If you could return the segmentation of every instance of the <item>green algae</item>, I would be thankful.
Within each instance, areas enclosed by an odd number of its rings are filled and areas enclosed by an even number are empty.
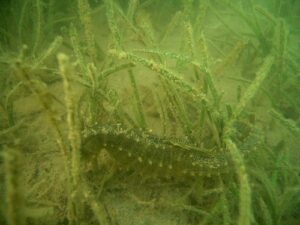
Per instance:
[[[300,115],[299,18],[300,6],[297,1],[265,0],[232,1],[194,0],[183,1],[135,0],[79,0],[75,1],[39,0],[19,0],[2,3],[0,13],[0,200],[0,224],[9,224],[215,224],[262,225],[299,224],[300,190],[299,145]]]

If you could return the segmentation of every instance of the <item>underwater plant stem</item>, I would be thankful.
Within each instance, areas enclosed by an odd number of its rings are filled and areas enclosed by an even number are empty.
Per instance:
[[[36,21],[36,29],[35,40],[33,48],[32,53],[35,54],[40,43],[41,36],[42,30],[42,11],[41,2],[40,0],[36,0]]]
[[[138,112],[139,116],[139,121],[141,128],[146,129],[147,125],[146,120],[143,109],[143,106],[141,101],[140,96],[137,85],[136,80],[133,73],[131,69],[128,70],[130,80],[133,90],[135,99]]]
[[[115,9],[113,0],[104,0],[104,4],[106,8],[106,15],[110,31],[111,31],[113,38],[113,40],[115,48],[120,49],[121,49],[121,36],[120,31],[117,24],[115,13]]]
[[[258,70],[254,81],[250,85],[246,91],[237,105],[230,120],[225,125],[225,134],[223,140],[229,151],[232,159],[234,163],[237,174],[239,181],[240,191],[239,204],[240,212],[238,221],[238,225],[250,225],[251,219],[251,190],[249,181],[246,169],[243,158],[239,150],[236,145],[231,139],[231,137],[234,131],[234,124],[248,104],[253,98],[261,86],[263,82],[267,76],[274,62],[274,56],[269,54],[264,60],[264,62]]]
[[[68,213],[68,219],[70,225],[75,225],[75,213],[74,206],[71,201],[72,197],[73,199],[71,189],[72,185],[70,165],[70,151],[65,143],[63,135],[59,127],[58,121],[50,103],[49,102],[49,96],[48,96],[36,87],[34,81],[32,81],[28,73],[22,66],[21,62],[16,62],[16,71],[20,78],[24,83],[30,92],[37,96],[38,100],[49,117],[50,123],[52,125],[54,133],[55,133],[56,141],[62,154],[64,163],[64,169],[66,174],[67,180],[67,195],[68,203],[67,201]]]
[[[239,150],[236,145],[230,138],[227,138],[224,140],[234,162],[235,167],[238,177],[240,189],[239,198],[239,210],[238,225],[250,225],[251,223],[251,216],[252,212],[251,205],[251,191],[250,184],[246,169],[243,158],[242,157]]]
[[[72,73],[70,64],[69,59],[65,54],[60,53],[59,55],[58,53],[58,59],[60,72],[63,79],[63,83],[65,95],[65,101],[67,113],[68,136],[68,138],[70,142],[72,159],[71,160],[71,164],[73,180],[75,186],[77,186],[79,181],[80,155],[79,151],[81,143],[81,140],[79,132],[76,125],[76,117],[75,112],[76,112],[74,100],[74,96],[71,89],[70,80],[71,73]]]
[[[92,58],[90,59],[95,59],[96,57],[96,53],[95,40],[93,32],[93,28],[91,16],[91,11],[89,3],[87,0],[78,0],[78,6],[80,18],[82,24],[84,29],[85,39],[89,56]]]
[[[240,115],[248,104],[253,98],[260,88],[263,82],[266,78],[274,62],[274,56],[272,55],[268,55],[264,60],[264,62],[258,70],[256,74],[256,78],[255,79],[250,85],[245,92],[233,113],[234,121],[237,117],[241,116]]]
[[[9,225],[25,225],[25,216],[24,212],[25,206],[23,192],[21,187],[23,186],[21,183],[22,158],[22,155],[20,151],[16,149],[6,147],[3,155],[4,161],[5,178],[6,196],[5,203],[6,201],[6,220]]]
[[[197,89],[195,88],[185,81],[175,73],[171,71],[167,68],[161,64],[157,63],[152,60],[150,60],[143,58],[131,53],[122,51],[119,51],[115,49],[111,49],[110,51],[109,49],[109,54],[113,56],[116,56],[121,59],[127,59],[133,62],[134,63],[140,64],[159,74],[163,79],[168,80],[177,85],[183,89],[191,94],[197,99],[201,100],[205,100],[206,96]]]
[[[33,69],[39,68],[37,67],[41,65],[49,58],[47,57],[49,57],[55,53],[59,48],[62,44],[63,42],[63,38],[61,36],[57,36],[54,41],[50,44],[49,48],[42,54],[41,55],[37,60],[33,67]]]
[[[58,122],[53,111],[48,99],[45,95],[47,95],[45,93],[41,93],[39,89],[35,87],[35,83],[31,80],[29,75],[27,72],[22,66],[21,62],[17,62],[16,65],[16,71],[20,78],[24,83],[24,84],[28,90],[36,96],[37,96],[38,100],[47,114],[48,114],[50,121],[54,129],[54,131],[56,136],[56,140],[62,152],[62,154],[65,160],[67,166],[68,159],[67,161],[68,155],[68,150],[64,142],[64,139],[62,133],[59,128]]]
[[[59,66],[60,72],[63,79],[63,83],[65,95],[65,102],[67,114],[68,137],[70,144],[71,154],[70,158],[71,188],[70,186],[71,192],[71,198],[68,203],[71,208],[68,209],[72,211],[71,213],[73,214],[70,219],[76,221],[78,220],[78,217],[82,211],[80,201],[78,201],[78,190],[80,186],[80,180],[81,176],[80,167],[81,169],[80,160],[80,154],[81,138],[79,130],[76,124],[76,112],[74,100],[74,96],[71,89],[70,81],[70,77],[72,74],[72,67],[69,61],[69,57],[62,53],[57,55]]]
[[[127,15],[128,19],[131,23],[135,22],[132,20],[134,20],[135,14],[139,5],[139,0],[130,0],[129,3],[128,9],[127,11]]]
[[[86,182],[84,182],[83,181],[82,188],[83,195],[85,199],[89,204],[97,220],[100,225],[107,225],[109,224],[106,218],[105,212],[105,208],[104,207],[101,203],[96,200],[97,198],[96,196]]]

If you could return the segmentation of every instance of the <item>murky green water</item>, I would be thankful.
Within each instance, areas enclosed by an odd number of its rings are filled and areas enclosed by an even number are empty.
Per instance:
[[[299,165],[300,123],[300,22],[300,2],[292,0],[232,0],[164,0],[20,0],[10,1],[1,1],[0,40],[0,224],[16,225],[35,224],[102,224],[135,224],[248,225],[300,225],[300,169]]]

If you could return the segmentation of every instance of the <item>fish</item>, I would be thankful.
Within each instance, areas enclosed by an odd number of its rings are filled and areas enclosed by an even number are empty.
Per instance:
[[[102,125],[92,129],[86,134],[82,145],[82,149],[81,153],[86,162],[93,160],[97,161],[98,166],[108,164],[112,165],[112,158],[115,163],[118,170],[133,170],[137,171],[141,174],[150,174],[158,176],[174,177],[201,176],[211,176],[225,172],[230,166],[230,159],[229,154],[223,149],[204,149],[199,146],[184,139],[176,138],[164,138],[147,131],[135,128],[128,128],[118,125]],[[109,157],[102,156],[109,154]]]

